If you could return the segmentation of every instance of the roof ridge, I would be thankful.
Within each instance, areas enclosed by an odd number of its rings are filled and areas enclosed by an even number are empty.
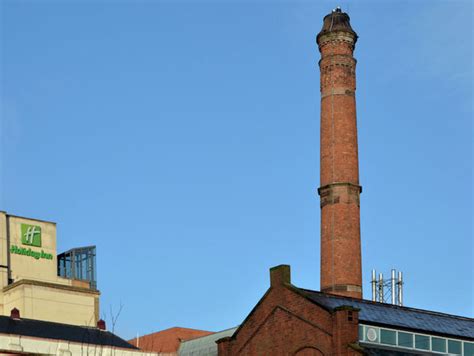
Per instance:
[[[57,340],[65,340],[74,343],[84,343],[96,345],[108,346],[129,349],[138,349],[130,344],[120,336],[108,330],[102,330],[96,327],[88,326],[75,325],[43,320],[31,319],[27,318],[13,319],[11,317],[2,315],[0,318],[0,334],[9,334],[18,335],[26,337],[33,337]]]
[[[81,325],[77,325],[58,322],[45,320],[35,319],[21,317],[18,319],[13,319],[17,322],[25,321],[29,321],[37,323],[51,324],[58,325],[62,325],[68,327],[81,328],[85,328],[94,330],[98,330],[102,332],[110,332],[107,330],[102,330],[98,328],[95,326]],[[0,318],[9,319],[12,317],[4,315],[0,315]]]
[[[200,331],[209,332],[209,331],[201,329],[190,328],[186,327],[175,326],[162,330],[163,331],[175,329],[186,330]]]
[[[183,340],[183,342],[188,342],[193,341],[198,339],[207,337],[212,336],[216,334],[228,331],[233,329],[237,329],[240,325],[239,323],[239,325],[215,332],[212,332],[212,334],[205,335],[199,336],[195,338],[187,340]]]
[[[214,331],[210,331],[206,330],[189,328],[176,326],[172,326],[174,327],[169,327],[165,329],[157,331],[152,332],[147,334],[137,336],[140,338],[142,338],[155,335],[174,330],[180,330],[195,331],[208,333],[210,334],[215,333]],[[137,339],[137,337],[135,337],[127,341],[132,341]],[[203,335],[206,336],[208,335]]]
[[[344,296],[332,295],[318,291],[303,288],[295,287],[298,289],[305,292],[317,293],[318,294],[327,297],[327,298],[342,299],[350,300],[363,303],[368,304],[404,310],[408,310],[426,313],[427,314],[456,318],[462,320],[474,321],[474,318],[452,314],[445,313],[441,312],[428,310],[404,306],[394,305],[393,304],[376,302],[369,300],[365,299],[361,299],[349,297]]]

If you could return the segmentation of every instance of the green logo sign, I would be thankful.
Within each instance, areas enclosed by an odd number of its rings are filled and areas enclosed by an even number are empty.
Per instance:
[[[25,224],[21,224],[21,240],[22,244],[27,245],[38,247],[41,247],[41,228],[38,226],[31,225]]]
[[[37,260],[40,259],[44,259],[51,260],[53,259],[53,255],[49,253],[44,252],[43,250],[39,251],[35,251],[30,248],[19,247],[15,245],[11,245],[10,252],[14,254],[22,255],[31,257]]]

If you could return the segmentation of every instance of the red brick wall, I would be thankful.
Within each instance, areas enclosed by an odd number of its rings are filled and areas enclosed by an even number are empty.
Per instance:
[[[357,342],[358,336],[357,311],[352,311],[352,321],[347,320],[348,310],[343,310],[331,313],[306,298],[294,287],[290,284],[289,279],[272,277],[272,283],[271,287],[232,337],[219,340],[218,344],[219,356],[241,355],[250,356],[263,355],[267,356],[290,355],[306,356],[315,355],[360,355],[347,345]],[[289,266],[280,266],[271,270],[273,274],[279,273],[284,276],[285,270],[289,271]]]

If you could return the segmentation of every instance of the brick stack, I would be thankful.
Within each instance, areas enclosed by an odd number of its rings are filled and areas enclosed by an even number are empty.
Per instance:
[[[360,218],[359,197],[362,189],[359,182],[355,91],[356,87],[355,76],[356,61],[353,56],[357,35],[350,26],[349,16],[338,8],[324,18],[323,28],[316,38],[321,54],[320,66],[321,92],[320,187],[318,191],[321,204],[321,291],[333,294],[362,298],[361,250],[360,243]]]

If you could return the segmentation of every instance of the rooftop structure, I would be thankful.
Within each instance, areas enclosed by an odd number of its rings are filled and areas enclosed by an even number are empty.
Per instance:
[[[22,217],[0,212],[0,315],[8,315],[12,309],[19,309],[25,318],[84,326],[95,326],[99,318],[99,299],[100,293],[97,289],[95,246],[90,246],[85,248],[73,249],[57,256],[56,231],[56,224],[52,222]]]
[[[58,276],[69,279],[84,281],[88,282],[91,289],[97,289],[96,262],[96,247],[94,246],[75,248],[62,253],[57,256],[58,260]]]

